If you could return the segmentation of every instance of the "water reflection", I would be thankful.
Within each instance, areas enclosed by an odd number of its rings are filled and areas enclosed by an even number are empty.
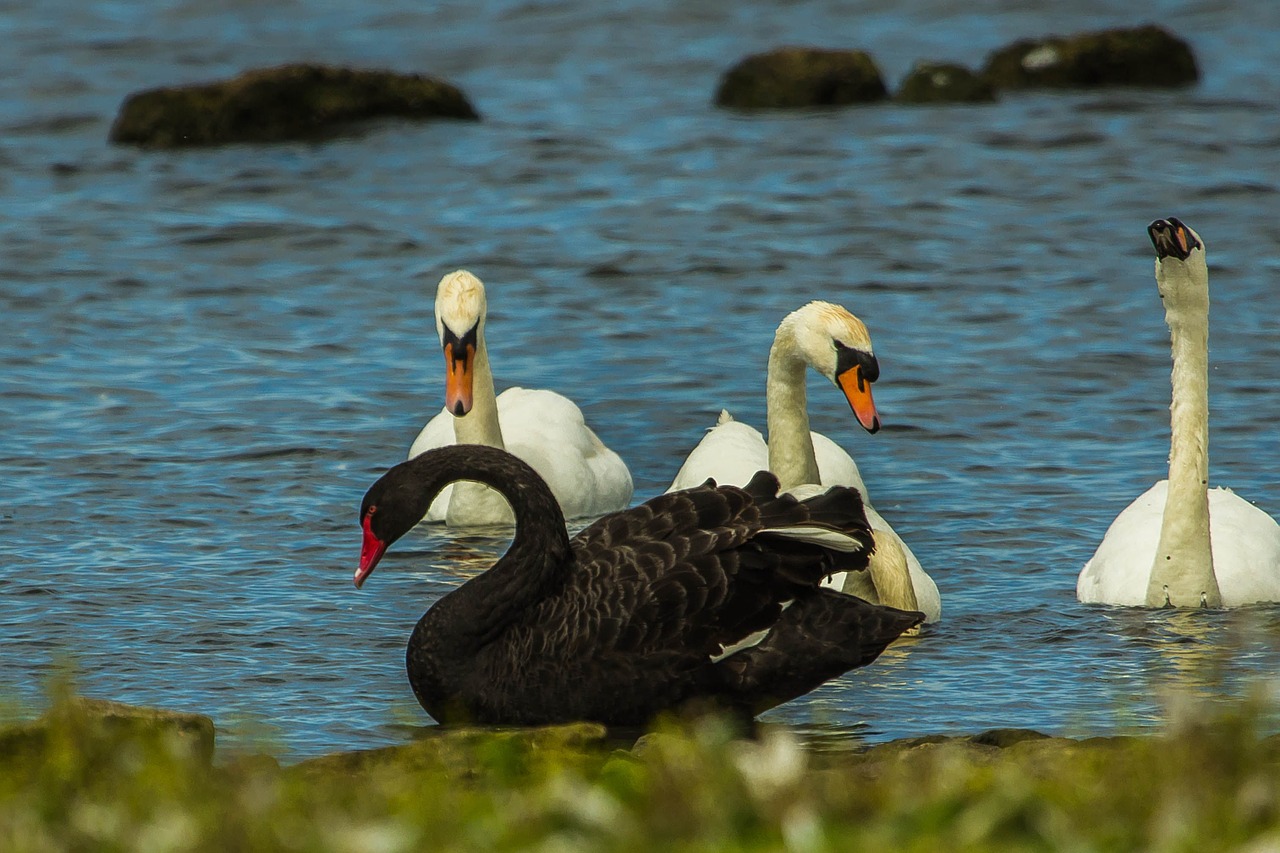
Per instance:
[[[1128,652],[1144,662],[1140,677],[1135,677],[1128,697],[1136,702],[1154,701],[1169,719],[1199,718],[1216,704],[1267,690],[1280,663],[1280,610],[1266,605],[1219,611],[1184,609],[1155,610],[1107,608],[1107,616]]]

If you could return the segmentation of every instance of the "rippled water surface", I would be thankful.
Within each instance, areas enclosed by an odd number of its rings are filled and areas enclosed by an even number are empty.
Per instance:
[[[770,715],[820,735],[871,739],[1016,725],[1077,734],[1159,724],[1172,686],[1206,697],[1237,697],[1272,676],[1280,660],[1280,611],[1268,606],[1227,613],[1131,612],[1077,605],[1074,578],[1116,513],[1162,474],[1168,447],[1168,346],[1144,226],[1156,216],[1182,216],[1207,238],[1213,272],[1211,477],[1280,516],[1280,289],[1280,75],[1274,64],[1280,7],[1269,0],[1146,3],[1085,1],[1030,13],[1017,3],[900,2],[481,2],[348,4],[327,0],[110,3],[0,3],[0,426],[0,691],[36,707],[51,670],[72,659],[85,693],[212,714],[228,741],[263,741],[289,756],[398,742],[425,723],[403,676],[403,643],[426,604],[494,558],[504,542],[422,529],[394,549],[362,592],[352,590],[359,498],[443,402],[431,301],[440,274],[465,265],[489,284],[489,344],[498,384],[554,388],[575,397],[600,436],[630,463],[640,499],[660,492],[721,407],[762,426],[764,361],[780,316],[813,297],[842,302],[870,325],[883,374],[875,390],[886,429],[865,435],[835,391],[811,381],[812,420],[856,455],[874,501],[932,573],[944,597],[945,618],[922,638]],[[894,84],[918,57],[979,64],[988,50],[1019,36],[1160,20],[1193,42],[1205,79],[1191,90],[1012,95],[991,106],[864,109],[741,117],[708,106],[718,73],[745,53],[786,43],[867,47]],[[141,87],[213,78],[292,58],[438,73],[460,84],[486,118],[482,123],[378,124],[324,143],[153,153],[107,146],[107,129],[123,95]]]

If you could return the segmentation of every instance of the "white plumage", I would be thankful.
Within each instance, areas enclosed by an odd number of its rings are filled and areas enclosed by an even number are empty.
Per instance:
[[[936,585],[904,542],[871,505],[863,479],[853,458],[830,438],[810,430],[807,409],[806,371],[809,366],[842,389],[860,423],[869,431],[875,432],[880,426],[869,388],[878,374],[866,325],[844,308],[824,302],[811,302],[784,318],[776,333],[769,359],[766,386],[768,442],[756,428],[735,420],[726,410],[688,456],[667,491],[693,487],[712,477],[720,484],[745,485],[758,470],[769,470],[778,476],[783,488],[802,498],[837,484],[859,489],[877,542],[869,571],[833,577],[828,585],[877,603],[925,612],[927,622],[941,617],[941,601]]]
[[[1099,548],[1083,568],[1077,581],[1077,597],[1081,602],[1132,606],[1231,607],[1262,601],[1280,601],[1280,525],[1266,513],[1225,488],[1208,489],[1208,274],[1205,245],[1196,233],[1175,218],[1153,222],[1147,229],[1157,252],[1155,274],[1171,334],[1173,362],[1169,474],[1122,511],[1108,529]]]
[[[461,269],[442,278],[436,296],[436,322],[441,344],[445,349],[447,379],[445,408],[427,423],[411,446],[409,459],[429,449],[457,443],[478,444],[503,448],[527,462],[549,485],[567,518],[593,517],[627,507],[634,488],[629,470],[618,454],[607,448],[586,424],[579,408],[569,399],[553,391],[511,388],[496,396],[484,336],[487,302],[483,283],[471,273]],[[495,491],[478,483],[460,483],[448,486],[432,504],[425,520],[444,521],[451,526],[510,524],[514,520],[508,503]]]

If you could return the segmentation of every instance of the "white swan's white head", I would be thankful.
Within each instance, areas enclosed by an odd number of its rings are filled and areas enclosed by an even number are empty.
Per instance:
[[[793,348],[792,355],[803,359],[815,370],[841,389],[862,426],[871,433],[878,431],[880,424],[871,391],[871,385],[879,376],[878,363],[874,355],[870,335],[864,323],[843,307],[823,301],[813,301],[784,317],[775,337],[775,346],[782,345]]]
[[[446,362],[446,408],[458,418],[470,412],[473,400],[473,383],[476,357],[481,344],[487,307],[484,285],[477,277],[465,270],[458,270],[444,276],[439,283],[435,303],[435,316],[437,331]]]
[[[443,346],[446,328],[451,330],[455,336],[461,337],[483,323],[487,310],[486,292],[483,283],[474,275],[466,270],[458,270],[443,276],[439,283],[435,301],[435,315],[437,330]]]
[[[1208,275],[1205,244],[1196,232],[1175,217],[1153,221],[1148,227],[1148,233],[1156,251],[1155,275],[1159,291],[1167,310],[1173,311],[1183,308],[1203,310],[1208,300]]]

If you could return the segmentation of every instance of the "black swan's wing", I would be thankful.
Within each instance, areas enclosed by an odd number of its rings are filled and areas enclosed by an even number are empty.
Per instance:
[[[633,509],[606,517],[583,531],[571,542],[578,566],[567,595],[557,603],[563,616],[574,610],[591,622],[595,648],[637,653],[673,649],[700,659],[774,624],[783,603],[813,589],[831,572],[865,567],[873,543],[857,491],[840,488],[805,502],[777,493],[777,479],[763,471],[744,488],[709,484],[661,496]]]
[[[642,723],[657,711],[699,696],[715,697],[761,679],[795,641],[770,645],[773,654],[743,671],[724,671],[717,662],[728,648],[775,626],[793,600],[817,595],[821,578],[835,571],[865,568],[873,542],[857,490],[840,488],[805,502],[778,493],[777,478],[762,472],[745,488],[709,484],[659,497],[634,508],[607,516],[582,531],[571,543],[575,564],[564,589],[538,603],[520,623],[509,627],[502,642],[504,663],[520,662],[506,674],[524,685],[518,704],[503,711],[533,721],[543,718],[531,709],[553,709],[545,717],[602,719],[617,723]]]

